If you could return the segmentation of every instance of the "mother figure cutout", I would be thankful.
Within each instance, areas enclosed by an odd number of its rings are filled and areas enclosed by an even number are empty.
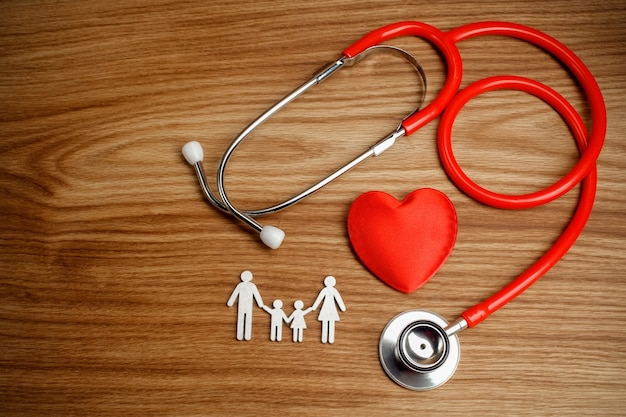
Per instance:
[[[322,332],[321,339],[322,343],[334,343],[335,321],[340,321],[336,305],[338,305],[341,311],[345,312],[346,308],[342,299],[339,293],[334,287],[336,284],[336,279],[332,276],[327,276],[324,280],[325,288],[321,290],[311,309],[317,310],[318,305],[323,302],[322,307],[318,316],[318,320],[322,322]]]

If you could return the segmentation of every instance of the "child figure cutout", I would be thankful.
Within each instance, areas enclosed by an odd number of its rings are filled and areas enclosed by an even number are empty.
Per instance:
[[[291,328],[293,332],[293,342],[303,342],[303,330],[307,327],[306,322],[304,316],[313,310],[313,306],[303,311],[304,304],[301,300],[297,300],[294,304],[296,310],[292,313],[288,319],[291,323]]]
[[[262,307],[266,312],[270,314],[271,318],[271,326],[270,341],[282,341],[282,335],[283,321],[288,323],[292,320],[287,317],[283,310],[282,311],[283,303],[281,300],[275,300],[273,303],[273,309],[265,305]]]
[[[253,301],[255,301],[259,307],[263,307],[262,299],[256,285],[251,282],[253,277],[251,271],[245,271],[241,273],[240,278],[242,282],[238,284],[227,302],[227,307],[232,307],[238,297],[237,340],[251,340],[252,322]]]
[[[322,332],[321,339],[322,343],[334,343],[335,321],[340,321],[337,308],[338,305],[342,313],[346,311],[345,305],[339,293],[334,287],[336,284],[336,279],[332,276],[327,276],[324,280],[325,288],[321,290],[312,307],[313,309],[317,309],[318,305],[323,302],[320,312],[317,319],[322,322]]]

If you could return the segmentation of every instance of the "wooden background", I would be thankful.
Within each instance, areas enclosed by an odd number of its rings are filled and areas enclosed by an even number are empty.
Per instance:
[[[625,250],[626,156],[626,4],[622,1],[316,1],[1,1],[0,5],[0,414],[4,416],[220,415],[341,415],[580,415],[605,416],[626,414],[626,254]],[[454,378],[437,390],[417,394],[399,387],[386,377],[376,356],[380,331],[392,316],[407,309],[428,308],[451,320],[523,271],[549,247],[570,219],[579,189],[544,207],[510,213],[483,206],[459,192],[442,171],[436,150],[436,123],[432,123],[301,204],[265,219],[288,233],[282,249],[266,250],[253,234],[208,206],[179,150],[188,139],[204,144],[206,169],[211,179],[222,151],[246,124],[366,32],[394,21],[421,20],[446,30],[474,21],[496,19],[528,24],[561,40],[586,62],[604,91],[609,121],[606,143],[598,163],[599,185],[595,210],[578,242],[559,264],[525,294],[479,326],[461,334],[461,360]],[[417,82],[409,66],[393,58],[378,56],[337,74],[268,123],[244,145],[229,166],[227,184],[234,201],[244,207],[260,207],[287,197],[362,151],[390,131],[415,106]],[[578,155],[566,126],[547,105],[522,93],[500,91],[470,101],[454,125],[455,152],[467,173],[484,187],[507,193],[529,192],[552,184],[573,166]],[[441,270],[425,287],[408,296],[392,290],[368,273],[351,251],[345,225],[348,206],[362,192],[381,189],[399,198],[420,187],[432,187],[449,194],[459,214],[457,247]],[[250,270],[266,304],[280,297],[288,314],[295,299],[312,304],[326,275],[334,275],[346,305],[332,346],[320,343],[320,326],[312,313],[302,344],[292,343],[287,326],[282,343],[269,342],[269,316],[256,308],[251,342],[235,341],[236,310],[225,305],[243,270]],[[465,64],[464,86],[489,75],[518,74],[546,82],[566,96],[589,123],[589,110],[579,88],[550,56],[520,41],[487,36],[460,44]],[[416,38],[395,41],[416,55],[428,74],[430,102],[441,87],[445,68],[433,48]]]

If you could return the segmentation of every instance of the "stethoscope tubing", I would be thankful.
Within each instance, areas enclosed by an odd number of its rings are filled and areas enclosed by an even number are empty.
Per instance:
[[[486,204],[503,209],[524,209],[544,204],[561,196],[576,186],[595,164],[603,145],[606,132],[606,109],[602,94],[596,80],[580,58],[562,43],[546,34],[529,27],[517,24],[504,22],[479,22],[457,28],[447,33],[454,43],[479,36],[490,35],[499,35],[521,39],[539,47],[550,53],[556,58],[570,71],[584,91],[588,100],[591,113],[592,127],[586,149],[575,166],[564,176],[553,185],[535,193],[519,196],[515,196],[493,193],[478,186],[465,175],[454,159],[450,142],[452,122],[465,103],[474,96],[498,87],[496,78],[489,83],[471,86],[461,91],[448,105],[440,123],[439,134],[439,145],[440,157],[446,171],[460,188],[473,198]],[[553,95],[554,93],[537,91],[539,97],[545,100],[545,95]],[[534,89],[529,83],[527,89]],[[521,90],[526,91],[525,87],[521,86]]]
[[[491,297],[467,310],[461,315],[470,327],[474,327],[494,312],[521,294],[546,273],[560,260],[575,242],[582,231],[592,210],[596,192],[597,175],[595,163],[582,180],[582,188],[577,207],[571,220],[561,235],[545,253],[525,271]],[[500,88],[515,89],[525,91],[542,99],[554,108],[564,120],[572,132],[580,153],[587,153],[587,130],[580,116],[567,100],[554,90],[536,81],[518,77],[494,77],[479,81],[465,89],[466,96],[458,96],[459,102],[465,102],[478,94]],[[470,196],[481,201],[483,188],[474,183],[466,176],[455,176],[455,171],[447,171],[455,183]],[[457,111],[454,107],[453,112],[445,114],[440,127],[439,146],[451,146],[450,137],[448,133]],[[535,206],[545,204],[544,200],[538,199]],[[446,159],[445,164],[450,164],[453,159]],[[451,153],[448,158],[454,158]],[[513,196],[509,196],[514,201]]]
[[[563,195],[582,182],[582,188],[576,211],[565,230],[546,253],[521,274],[494,295],[467,310],[462,315],[470,328],[475,326],[522,293],[552,268],[573,245],[582,231],[591,213],[595,199],[597,179],[596,161],[602,148],[606,132],[606,109],[600,88],[588,68],[569,48],[547,34],[525,26],[506,22],[480,22],[460,27],[447,33],[454,43],[477,36],[488,35],[502,35],[520,39],[542,48],[559,60],[577,80],[587,97],[591,114],[592,130],[588,132],[579,114],[565,98],[552,89],[536,81],[518,77],[494,77],[482,80],[467,87],[457,94],[447,107],[439,124],[438,147],[441,161],[449,177],[467,195],[487,205],[505,209],[522,209],[540,206]],[[480,94],[503,88],[516,89],[535,95],[549,104],[559,113],[571,130],[581,155],[580,159],[568,173],[554,184],[540,191],[524,195],[505,195],[486,190],[471,180],[463,171],[453,156],[451,139],[453,122],[461,109],[470,99]]]
[[[408,21],[391,24],[372,31],[342,51],[345,57],[352,57],[372,46],[388,40],[403,36],[411,36],[420,37],[432,43],[441,53],[445,61],[447,69],[447,75],[443,86],[436,98],[428,105],[420,111],[405,119],[402,123],[406,136],[409,136],[434,119],[438,117],[457,93],[462,82],[462,59],[459,51],[449,35],[433,26],[421,22]]]
[[[503,209],[527,209],[545,204],[563,195],[582,182],[582,189],[576,211],[563,233],[546,253],[515,279],[491,297],[466,310],[461,316],[466,322],[468,327],[473,327],[522,293],[556,264],[574,243],[582,231],[592,210],[596,190],[597,176],[595,164],[603,145],[606,129],[606,110],[603,98],[597,82],[582,60],[563,44],[551,36],[529,27],[513,23],[489,21],[470,24],[445,32],[424,23],[407,21],[395,23],[372,31],[343,51],[345,56],[351,56],[368,47],[401,36],[411,35],[424,38],[440,50],[446,62],[447,76],[439,95],[428,106],[405,120],[403,124],[407,137],[441,114],[438,137],[438,149],[444,169],[453,182],[467,195],[487,205]],[[524,195],[509,195],[496,193],[479,186],[466,175],[455,159],[451,142],[453,122],[460,111],[469,100],[481,94],[498,89],[513,89],[527,92],[545,101],[557,111],[568,125],[576,141],[581,157],[574,167],[557,182],[543,190]],[[487,78],[458,91],[462,76],[462,60],[456,44],[464,40],[485,35],[497,35],[515,38],[528,42],[545,50],[563,64],[577,80],[587,97],[591,111],[592,130],[589,134],[580,116],[567,100],[554,90],[536,81],[520,77],[504,76]]]

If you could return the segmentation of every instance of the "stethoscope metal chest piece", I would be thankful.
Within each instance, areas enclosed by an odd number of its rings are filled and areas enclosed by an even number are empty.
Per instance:
[[[455,373],[460,357],[460,348],[458,335],[446,333],[448,322],[440,316],[432,312],[417,310],[410,310],[402,313],[393,318],[384,329],[380,338],[379,347],[379,354],[382,367],[389,377],[403,387],[418,391],[434,389],[445,383]]]

